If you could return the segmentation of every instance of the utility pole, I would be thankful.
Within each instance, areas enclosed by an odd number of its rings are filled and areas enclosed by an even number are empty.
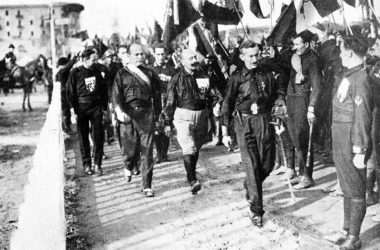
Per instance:
[[[54,15],[54,9],[53,0],[51,0],[49,8],[50,10],[50,34],[51,48],[52,64],[53,78],[53,83],[57,72],[56,71],[56,58],[55,39],[55,34]]]

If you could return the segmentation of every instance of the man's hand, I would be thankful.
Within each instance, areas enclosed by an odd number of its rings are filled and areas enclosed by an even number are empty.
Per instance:
[[[119,108],[121,107],[116,107],[115,110],[117,120],[119,120],[121,122],[125,122],[130,121],[130,117],[124,112]]]
[[[258,108],[257,103],[253,103],[250,108],[250,109],[253,115],[254,113],[254,115],[257,114],[258,114]]]
[[[219,102],[218,104],[217,102],[213,109],[213,113],[215,117],[220,117],[221,115],[221,110]]]
[[[314,107],[310,107],[308,108],[307,117],[309,124],[314,124],[316,119],[314,112]]]
[[[77,120],[78,118],[76,114],[75,113],[73,108],[71,108],[70,111],[71,116],[70,119],[72,124],[77,124]]]
[[[222,142],[225,146],[225,147],[229,148],[232,143],[232,139],[231,138],[228,134],[228,129],[227,127],[223,125],[222,128],[222,136],[223,134]]]
[[[361,153],[359,154],[354,154],[353,161],[354,166],[359,169],[364,169],[366,166],[364,162],[365,156],[366,155]]]
[[[116,118],[117,120],[116,115],[115,113],[112,113],[111,116],[112,125],[115,126],[116,126]]]
[[[230,148],[231,144],[232,144],[232,140],[230,136],[223,136],[222,141],[222,142],[226,148]]]
[[[167,137],[170,137],[171,135],[171,127],[169,126],[165,126],[164,128],[164,132]]]

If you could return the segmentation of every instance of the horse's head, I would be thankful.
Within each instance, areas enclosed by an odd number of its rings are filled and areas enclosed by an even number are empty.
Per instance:
[[[12,70],[14,68],[15,64],[16,63],[13,63],[11,59],[6,58],[5,61],[6,68],[9,70]]]
[[[6,67],[8,70],[12,70],[15,65],[16,67],[16,58],[13,53],[9,52],[5,55],[5,61]]]

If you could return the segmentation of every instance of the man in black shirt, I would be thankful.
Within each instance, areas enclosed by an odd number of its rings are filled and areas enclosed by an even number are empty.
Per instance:
[[[70,61],[65,57],[63,57],[59,58],[57,65],[58,65],[58,71],[55,80],[61,83],[61,98],[62,120],[62,125],[63,131],[69,134],[71,134],[74,132],[71,130],[70,121],[70,109],[68,105],[66,91],[66,84],[69,77],[70,72],[72,68],[77,61],[77,56],[74,56]]]
[[[95,172],[98,176],[102,175],[102,170],[101,166],[102,162],[104,137],[104,129],[102,123],[102,117],[103,113],[107,108],[107,89],[100,71],[93,67],[97,58],[95,51],[91,49],[87,49],[82,53],[83,65],[71,71],[67,84],[67,97],[70,110],[72,123],[77,123],[79,133],[83,165],[86,174],[91,175],[92,173],[91,156],[89,138],[90,129],[89,128],[89,122],[93,130],[94,142],[94,152]]]
[[[128,53],[120,54],[125,66],[117,72],[114,82],[112,97],[117,119],[120,123],[120,129],[122,152],[124,164],[124,175],[128,182],[131,181],[132,169],[140,157],[140,166],[142,171],[143,193],[146,197],[153,197],[154,193],[151,188],[152,184],[153,168],[153,139],[154,123],[161,112],[161,96],[159,79],[156,73],[152,70],[144,66],[145,53],[141,44],[132,44],[129,49]]]
[[[184,164],[187,175],[187,179],[191,187],[191,191],[194,195],[201,189],[201,185],[197,179],[196,174],[196,166],[199,155],[199,151],[202,146],[208,139],[208,135],[211,129],[207,104],[211,99],[221,103],[223,97],[219,95],[215,87],[211,85],[209,80],[204,72],[196,68],[198,64],[195,52],[188,49],[183,51],[181,55],[183,68],[177,74],[173,76],[169,84],[167,94],[167,104],[163,112],[163,116],[165,121],[165,133],[170,134],[172,121],[177,131],[177,139],[182,149],[184,156]]]
[[[171,66],[167,64],[166,60],[167,54],[167,50],[163,44],[159,43],[154,46],[154,50],[155,62],[151,67],[156,73],[159,76],[160,80],[161,97],[162,107],[166,107],[166,93],[168,84],[172,77],[177,71]],[[156,163],[158,163],[169,160],[167,155],[169,146],[169,138],[161,131],[157,130],[154,137],[154,141],[156,146],[157,154],[156,159]]]
[[[270,124],[271,120],[271,111],[278,95],[278,86],[271,72],[259,68],[258,60],[261,52],[258,44],[250,41],[244,41],[240,47],[240,58],[244,63],[244,67],[232,75],[227,86],[226,94],[222,109],[223,122],[224,126],[222,126],[224,141],[230,141],[228,127],[231,119],[235,119],[234,127],[236,134],[243,164],[247,174],[244,184],[247,200],[250,205],[251,214],[250,218],[255,226],[262,227],[262,217],[264,213],[263,207],[262,188],[262,183],[272,170],[274,166],[275,154],[275,138],[273,126]]]

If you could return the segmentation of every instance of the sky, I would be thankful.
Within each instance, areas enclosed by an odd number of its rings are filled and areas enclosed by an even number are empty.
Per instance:
[[[100,36],[109,36],[116,31],[126,36],[129,32],[133,33],[136,25],[140,30],[148,25],[152,27],[155,19],[163,26],[167,0],[0,0],[0,4],[16,4],[20,3],[27,4],[49,3],[52,1],[56,2],[71,1],[81,3],[85,8],[81,15],[81,26],[83,30],[87,30],[91,38],[96,34]],[[273,14],[273,18],[264,20],[256,18],[249,10],[249,0],[241,0],[242,6],[245,11],[243,21],[244,25],[257,26],[265,26],[270,27],[271,23],[273,27],[276,20],[280,13],[281,0],[274,0],[275,6],[275,10]],[[361,19],[361,11],[354,11],[355,9],[347,5],[345,8],[347,12],[346,16],[351,20]],[[269,13],[269,9],[268,0],[259,0],[262,5],[263,15]],[[375,9],[380,13],[380,1],[375,0]],[[337,12],[334,14],[337,21],[342,21],[341,13]],[[315,17],[311,18],[310,14],[308,14],[308,20],[318,21],[321,18]],[[227,27],[220,27],[221,31]],[[196,2],[197,0],[191,0]]]

